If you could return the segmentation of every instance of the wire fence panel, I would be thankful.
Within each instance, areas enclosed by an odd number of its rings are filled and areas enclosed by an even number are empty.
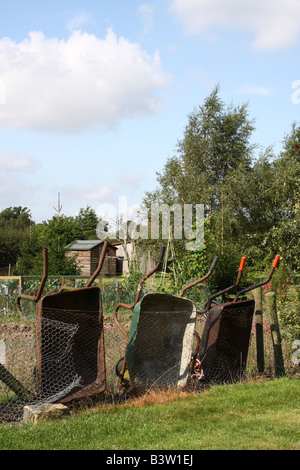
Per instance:
[[[46,295],[38,305],[27,302],[21,318],[14,309],[5,314],[0,313],[0,422],[20,422],[23,418],[24,406],[29,404],[64,403],[70,406],[77,403],[112,402],[118,398],[127,399],[136,393],[156,387],[160,389],[183,387],[188,390],[196,391],[209,384],[237,381],[257,374],[257,356],[255,318],[245,303],[235,310],[215,305],[205,317],[185,307],[194,303],[190,301],[176,309],[171,303],[167,309],[164,300],[168,300],[168,295],[161,293],[160,303],[147,303],[147,299],[156,298],[146,295],[142,298],[138,321],[133,329],[134,312],[120,309],[118,320],[128,335],[127,339],[114,321],[112,311],[118,301],[115,290],[105,292],[97,287],[79,289]],[[274,376],[274,355],[271,326],[271,320],[263,307],[264,374],[269,377]],[[298,373],[300,364],[291,361],[291,337],[283,334],[282,347],[286,373]],[[136,294],[131,294],[126,300],[129,305]],[[246,337],[242,338],[246,330]]]

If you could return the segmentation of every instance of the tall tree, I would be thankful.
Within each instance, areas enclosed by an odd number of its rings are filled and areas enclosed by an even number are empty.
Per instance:
[[[26,227],[30,225],[31,219],[31,211],[26,207],[17,206],[19,207],[10,207],[3,210],[0,214],[0,226],[5,228],[12,227],[17,229],[21,229]]]
[[[9,207],[0,212],[0,267],[7,269],[8,266],[14,266],[19,255],[20,251],[20,247],[24,238],[32,223],[30,210],[26,207],[17,206],[19,207]]]
[[[79,227],[80,231],[80,238],[85,239],[93,239],[97,238],[96,230],[99,220],[94,209],[93,210],[88,204],[85,209],[81,208],[78,214],[75,219]]]
[[[79,238],[80,232],[77,224],[73,217],[68,217],[64,215],[59,216],[55,215],[49,220],[44,222],[38,226],[38,235],[41,245],[48,247],[49,261],[49,274],[58,275],[76,274],[77,270],[75,261],[71,259],[66,258],[65,254],[67,250],[67,246]]]
[[[245,189],[253,167],[255,145],[249,142],[254,128],[254,123],[249,118],[246,103],[240,106],[226,105],[219,96],[219,85],[212,92],[205,100],[203,105],[195,109],[188,117],[188,122],[184,130],[183,139],[177,142],[177,154],[168,159],[162,172],[157,174],[158,187],[155,192],[146,194],[145,205],[149,208],[152,202],[172,204],[176,202],[183,204],[204,204],[205,210],[205,217],[211,217],[210,231],[213,240],[206,251],[207,256],[211,258],[215,255],[219,255],[220,259],[218,267],[224,259],[224,271],[231,273],[230,281],[224,274],[223,282],[232,282],[232,272],[235,268],[241,253],[241,249],[237,249],[236,245],[244,241],[243,235],[245,231],[249,208],[249,204],[245,196]],[[232,191],[233,182],[238,187],[238,191]],[[231,254],[230,259],[225,257],[226,252]],[[241,224],[241,215],[243,215],[243,224]]]
[[[266,235],[264,243],[266,247],[273,246],[280,255],[284,263],[288,268],[288,275],[292,276],[299,272],[300,266],[299,254],[300,250],[300,239],[299,235],[300,231],[300,126],[293,122],[291,131],[285,138],[283,144],[283,150],[274,163],[276,174],[276,184],[274,188],[274,199],[279,209],[280,218],[277,222]]]
[[[218,85],[206,99],[203,105],[194,110],[188,117],[188,123],[185,128],[183,139],[177,142],[177,155],[168,160],[162,173],[158,174],[157,180],[160,186],[160,196],[165,200],[194,204],[199,203],[204,203],[208,215],[221,204],[221,184],[226,181],[227,176],[243,164],[246,169],[250,167],[252,159],[254,146],[250,144],[250,137],[254,129],[253,122],[249,120],[247,106],[243,105],[236,107],[232,105],[226,106],[219,96],[219,88]]]
[[[49,275],[62,275],[77,274],[77,268],[74,260],[66,258],[65,254],[67,250],[67,245],[79,238],[80,232],[78,225],[73,217],[67,217],[62,214],[54,216],[50,219],[34,226],[31,232],[31,236],[26,238],[20,246],[20,253],[15,271],[16,274],[27,274],[40,275],[43,269],[43,262],[42,251],[43,247],[48,247],[48,271]]]

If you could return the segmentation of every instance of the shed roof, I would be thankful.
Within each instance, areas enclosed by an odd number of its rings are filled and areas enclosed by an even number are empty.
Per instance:
[[[67,248],[71,251],[88,251],[98,246],[103,244],[104,242],[98,239],[99,240],[78,240],[75,242],[67,246]],[[114,249],[115,247],[110,244]]]

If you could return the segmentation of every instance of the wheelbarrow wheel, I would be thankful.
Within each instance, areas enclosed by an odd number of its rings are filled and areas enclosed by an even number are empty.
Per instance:
[[[124,357],[122,357],[117,363],[114,367],[112,372],[111,379],[111,392],[114,400],[119,400],[123,398],[125,396],[129,389],[130,382],[127,378],[128,372],[126,368],[122,376],[122,371],[124,364]]]

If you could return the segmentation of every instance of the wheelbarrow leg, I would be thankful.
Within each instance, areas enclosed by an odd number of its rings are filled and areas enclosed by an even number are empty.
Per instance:
[[[112,372],[111,379],[111,386],[112,396],[114,400],[123,398],[127,391],[128,391],[130,383],[129,380],[125,379],[124,377],[126,370],[126,362],[125,357],[122,357],[117,363],[114,367]]]

